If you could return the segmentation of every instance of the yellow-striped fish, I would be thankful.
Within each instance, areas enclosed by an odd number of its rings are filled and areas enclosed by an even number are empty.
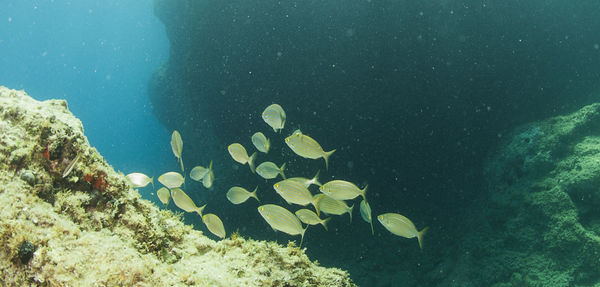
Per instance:
[[[287,163],[283,163],[280,168],[275,164],[272,162],[263,162],[256,168],[256,172],[262,177],[265,179],[272,179],[277,177],[277,175],[281,175],[282,179],[286,179],[284,172],[286,164]]]
[[[232,144],[228,146],[228,151],[233,159],[237,162],[241,164],[246,164],[247,162],[253,174],[254,173],[255,173],[254,161],[256,157],[256,153],[254,153],[250,156],[249,157],[246,150],[241,144],[237,143]]]
[[[297,181],[301,183],[307,188],[311,185],[315,185],[319,186],[323,185],[318,181],[318,178],[320,171],[317,171],[317,172],[313,178],[311,179],[306,178],[302,177],[298,177],[288,178],[291,180]]]
[[[185,181],[185,179],[180,173],[176,172],[167,172],[158,177],[158,181],[165,186],[170,189],[177,188],[181,186]]]
[[[272,204],[267,204],[258,207],[258,211],[268,224],[275,230],[281,231],[290,235],[301,235],[301,241],[300,246],[302,245],[303,239],[306,229],[302,227],[300,220],[292,213],[286,209],[280,206]]]
[[[214,214],[208,214],[202,216],[202,219],[208,230],[215,235],[222,239],[225,238],[226,234],[224,226],[222,222],[218,216]]]
[[[256,132],[251,138],[252,143],[253,143],[257,150],[267,154],[270,148],[270,140],[266,138],[266,136],[261,132]]]
[[[298,155],[305,158],[313,159],[317,159],[322,157],[325,161],[326,169],[328,169],[328,159],[336,150],[325,152],[318,142],[308,136],[303,134],[301,131],[297,130],[292,135],[288,136],[285,140],[286,144]]]
[[[367,201],[363,199],[360,204],[360,212],[363,219],[365,221],[370,224],[372,232],[372,235],[374,235],[374,231],[372,221],[372,214],[370,206]]]
[[[295,212],[295,213],[298,218],[304,223],[309,225],[313,225],[320,224],[324,227],[325,230],[327,230],[327,222],[332,218],[328,218],[322,219],[314,212],[310,210],[306,209],[301,209]]]
[[[230,188],[226,195],[226,196],[231,203],[236,204],[240,204],[248,200],[249,196],[255,198],[260,204],[260,201],[257,196],[257,192],[258,186],[255,188],[253,192],[250,192],[243,187],[235,186],[231,188]]]
[[[184,191],[179,188],[175,188],[171,189],[171,196],[176,206],[183,210],[187,212],[197,212],[202,218],[202,212],[206,205],[200,206],[202,207],[197,207],[193,201]]]
[[[161,187],[157,192],[157,195],[159,199],[164,205],[168,205],[168,204],[170,200],[170,194],[169,190],[165,187]]]
[[[185,178],[180,173],[176,172],[167,172],[158,177],[158,181],[165,186],[170,189],[180,187],[185,182]]]
[[[324,194],[317,194],[314,198],[316,206],[317,206],[318,210],[327,214],[334,215],[341,215],[345,213],[348,213],[350,217],[350,222],[352,222],[352,212],[354,205],[349,207],[344,201],[334,199],[329,197]]]
[[[134,187],[139,188],[147,186],[150,182],[154,187],[153,182],[153,178],[150,177],[142,173],[131,173],[127,175],[126,176],[132,184]]]
[[[274,184],[273,186],[277,193],[289,204],[299,204],[297,205],[305,206],[309,204],[313,204],[318,214],[318,210],[315,201],[310,191],[302,184],[296,181],[290,180],[284,180]]]
[[[334,180],[326,183],[319,188],[320,191],[325,194],[332,198],[339,200],[350,200],[355,198],[360,195],[366,200],[366,192],[368,185],[363,188],[362,190],[352,183],[347,181],[341,180]]]
[[[210,189],[212,186],[215,178],[214,175],[212,167],[213,167],[213,161],[211,161],[209,165],[208,171],[206,175],[203,177],[203,181],[202,182],[204,187]]]
[[[263,119],[268,125],[272,127],[275,132],[281,131],[284,127],[286,119],[286,115],[284,111],[280,105],[276,104],[272,104],[265,109],[262,114]]]
[[[206,168],[202,166],[196,166],[190,171],[190,175],[189,173],[191,179],[199,182],[208,174],[209,170]]]
[[[401,236],[407,238],[412,238],[417,237],[419,245],[421,249],[423,248],[422,241],[424,235],[429,227],[425,227],[422,231],[418,231],[413,223],[409,219],[402,215],[395,213],[386,213],[380,215],[377,217],[379,221],[387,230],[396,235]]]
[[[180,163],[182,172],[184,172],[184,165],[182,159],[182,152],[183,142],[181,136],[177,130],[174,130],[172,134],[171,140],[171,144],[172,150],[174,154],[177,158]]]

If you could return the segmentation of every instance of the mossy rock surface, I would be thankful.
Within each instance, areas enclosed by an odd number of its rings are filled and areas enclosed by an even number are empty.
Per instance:
[[[0,245],[0,275],[5,286],[355,286],[347,272],[333,268],[324,268],[310,261],[301,249],[293,245],[283,246],[272,242],[248,240],[235,236],[217,242],[181,222],[180,216],[159,208],[141,198],[138,192],[129,185],[123,174],[117,173],[89,143],[85,136],[82,123],[68,111],[67,103],[61,100],[35,101],[23,91],[12,90],[0,86]],[[66,168],[79,156],[72,170],[65,174]]]
[[[446,280],[447,286],[457,286],[451,282],[472,282],[470,286],[600,286],[600,104],[592,104],[571,114],[531,123],[518,127],[500,143],[486,161],[485,172],[488,185],[477,210],[473,210],[472,229],[461,242],[454,270]]]

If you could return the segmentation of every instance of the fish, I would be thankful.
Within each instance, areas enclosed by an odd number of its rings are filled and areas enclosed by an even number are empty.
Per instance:
[[[310,191],[302,184],[296,181],[288,180],[284,180],[274,184],[273,187],[278,194],[289,204],[296,204],[304,206],[311,204],[315,207],[315,211],[319,214],[319,212],[315,201]]]
[[[412,221],[402,215],[395,213],[386,213],[380,215],[377,217],[379,221],[387,230],[396,235],[407,238],[412,238],[417,237],[420,249],[423,249],[422,241],[424,235],[428,229],[428,227],[426,227],[420,231],[418,231]]]
[[[270,140],[266,138],[266,136],[261,132],[257,132],[252,135],[251,140],[254,145],[256,149],[264,153],[268,153],[268,152],[270,148]]]
[[[335,149],[328,152],[325,152],[318,142],[298,130],[291,135],[285,138],[285,142],[292,151],[298,155],[304,158],[317,159],[322,157],[325,161],[326,169],[328,169],[328,160],[331,155],[336,151]]]
[[[210,213],[203,216],[202,215],[202,220],[210,232],[222,239],[225,238],[226,234],[224,226],[222,222],[218,216]]]
[[[334,180],[328,182],[318,188],[321,192],[334,199],[341,200],[350,200],[355,198],[360,195],[366,200],[366,192],[368,185],[361,190],[354,184],[350,182],[342,180]]]
[[[65,169],[62,175],[62,178],[65,178],[72,170],[76,164],[79,160],[81,156],[81,154],[77,154],[76,156],[71,162]]]
[[[184,165],[182,159],[182,154],[183,142],[181,136],[177,130],[174,130],[172,134],[171,140],[171,144],[172,150],[174,154],[177,158],[180,163],[182,172],[184,172]]]
[[[249,157],[246,150],[241,144],[237,143],[232,144],[228,146],[228,151],[233,159],[237,162],[241,164],[246,164],[247,162],[253,174],[254,173],[255,173],[254,161],[256,157],[256,153],[254,153]]]
[[[179,188],[175,188],[171,189],[171,196],[176,206],[183,210],[187,212],[197,212],[202,218],[202,213],[206,205],[200,206],[202,207],[197,207],[193,201],[184,191]]]
[[[153,178],[146,175],[142,173],[131,173],[127,175],[126,176],[134,187],[139,188],[144,187],[151,183],[154,188],[153,179]]]
[[[312,179],[308,179],[303,177],[297,177],[289,178],[289,180],[293,180],[301,183],[307,188],[311,185],[315,185],[319,186],[323,185],[318,181],[319,172],[321,171],[317,171],[317,172],[315,175]]]
[[[325,230],[327,230],[327,222],[332,218],[328,218],[322,219],[314,212],[310,210],[306,209],[300,209],[295,212],[296,216],[304,223],[309,225],[313,225],[320,224],[324,227]]]
[[[212,160],[209,165],[208,172],[203,178],[202,182],[204,187],[210,189],[212,186],[215,178],[214,175],[212,168],[213,164]]]
[[[277,165],[272,162],[263,162],[256,168],[256,172],[262,177],[265,179],[272,179],[277,177],[277,175],[281,175],[282,179],[286,179],[286,177],[284,173],[284,168],[285,170],[286,163],[283,163],[280,168]]]
[[[157,192],[157,195],[159,199],[164,205],[168,205],[168,204],[170,200],[170,194],[169,190],[165,187],[161,187]]]
[[[372,235],[374,235],[374,233],[372,221],[372,214],[370,206],[367,201],[363,199],[360,204],[360,212],[363,219],[365,221],[371,225]]]
[[[286,233],[290,235],[301,235],[301,239],[300,246],[302,245],[303,239],[305,232],[308,227],[304,228],[303,229],[302,224],[298,218],[292,213],[286,209],[280,206],[272,204],[267,204],[258,207],[258,211],[267,223],[275,230],[280,231]]]
[[[334,199],[329,197],[324,194],[317,194],[314,198],[317,209],[327,214],[334,215],[341,215],[345,213],[348,213],[350,217],[350,222],[352,222],[352,212],[354,205],[349,207],[344,201]]]
[[[180,173],[176,172],[167,172],[158,177],[158,181],[165,186],[170,189],[177,188],[181,186],[185,181],[185,179]]]
[[[286,116],[285,112],[281,106],[277,104],[272,104],[263,111],[262,116],[263,120],[271,127],[272,127],[275,132],[280,132],[284,128],[286,120]]]
[[[227,192],[226,196],[231,203],[236,204],[240,204],[248,200],[249,196],[255,198],[260,204],[260,201],[257,196],[258,185],[252,192],[250,192],[243,187],[235,186],[231,188]]]
[[[191,170],[189,175],[192,180],[198,181],[202,181],[202,180],[208,173],[209,171],[210,170],[202,166],[196,166]]]

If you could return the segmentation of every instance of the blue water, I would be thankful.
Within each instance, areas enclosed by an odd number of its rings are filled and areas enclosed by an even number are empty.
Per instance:
[[[153,116],[147,93],[148,80],[152,72],[168,58],[169,46],[163,26],[153,14],[151,0],[135,1],[16,1],[3,1],[0,16],[0,84],[13,89],[23,89],[36,100],[55,99],[67,99],[70,110],[81,120],[90,143],[117,169],[126,173],[137,171],[155,174],[164,171],[165,166],[176,168],[177,164],[170,150],[170,134]]]
[[[364,286],[424,286],[432,282],[442,282],[468,256],[486,259],[486,237],[469,243],[469,234],[478,227],[465,224],[471,217],[484,218],[477,208],[487,189],[483,172],[485,156],[518,124],[566,113],[598,100],[600,88],[599,2],[593,1],[393,1],[302,1],[156,1],[163,10],[155,16],[152,0],[96,1],[31,1],[7,0],[0,5],[0,85],[24,90],[35,99],[67,99],[70,109],[83,123],[88,140],[116,170],[156,175],[180,169],[169,144],[172,129],[179,129],[183,137],[186,169],[215,160],[216,188],[208,191],[190,180],[185,188],[196,202],[209,203],[207,211],[216,213],[224,220],[228,235],[237,230],[244,236],[286,243],[300,238],[273,232],[256,212],[256,203],[233,207],[222,194],[232,185],[259,186],[262,202],[285,204],[271,189],[272,185],[231,160],[224,147],[233,142],[243,142],[248,149],[250,134],[260,130],[272,139],[272,153],[259,159],[288,163],[287,176],[311,176],[320,168],[322,182],[335,178],[352,180],[362,186],[369,184],[369,199],[375,215],[387,212],[400,212],[412,219],[418,227],[431,226],[424,251],[419,250],[415,239],[398,238],[375,222],[375,236],[359,216],[357,203],[352,224],[346,215],[331,221],[328,232],[321,227],[311,228],[303,242],[309,256],[325,265],[349,269],[355,281]],[[326,150],[337,149],[325,171],[322,160],[311,161],[297,157],[283,143],[284,136],[298,127],[318,139]],[[276,134],[260,120],[260,112],[273,101],[283,105],[289,118],[284,133]],[[160,17],[170,24],[173,50],[169,73],[161,81],[148,83],[153,72],[169,59],[170,42]],[[187,214],[185,220],[209,234],[196,214]],[[148,89],[154,85],[154,102],[160,106],[154,114]],[[143,197],[157,201],[150,188],[141,189]],[[498,274],[484,274],[480,277],[492,278]],[[475,253],[457,254],[472,248]],[[498,234],[515,231],[500,229]],[[502,222],[515,216],[507,214]],[[179,211],[172,203],[168,208]]]

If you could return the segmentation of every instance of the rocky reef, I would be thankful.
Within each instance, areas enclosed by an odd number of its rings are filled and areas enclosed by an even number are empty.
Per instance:
[[[485,166],[487,186],[483,187],[479,203],[469,213],[471,218],[466,224],[470,226],[459,245],[456,261],[440,265],[451,271],[443,286],[492,286],[497,287],[520,286],[599,286],[600,279],[600,104],[592,104],[568,115],[522,125],[506,136],[504,140],[487,159]]]
[[[285,247],[272,242],[245,239],[234,233],[229,238],[216,242],[204,236],[202,232],[182,223],[179,215],[159,208],[141,198],[139,193],[131,187],[122,174],[116,172],[88,142],[81,122],[68,111],[67,102],[60,100],[36,101],[23,92],[0,87],[0,242],[0,277],[4,286],[279,286],[354,286],[347,273],[338,269],[322,267],[308,259],[304,252],[292,243]]]

